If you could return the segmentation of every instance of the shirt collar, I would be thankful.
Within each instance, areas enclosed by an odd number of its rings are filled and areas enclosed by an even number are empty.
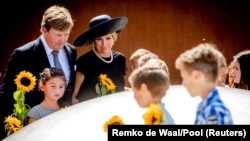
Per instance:
[[[44,47],[47,55],[51,54],[52,50],[53,51],[48,45],[43,35],[41,35],[41,40]]]
[[[212,90],[214,91],[212,91],[208,94],[206,99],[199,104],[198,107],[199,110],[203,110],[204,108],[208,106],[208,104],[212,104],[210,103],[218,98],[218,91],[215,87],[215,89]]]

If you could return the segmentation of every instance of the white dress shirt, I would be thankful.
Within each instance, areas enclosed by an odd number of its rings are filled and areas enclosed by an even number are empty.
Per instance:
[[[58,55],[59,61],[63,69],[67,82],[68,83],[70,79],[70,71],[71,71],[69,62],[66,50],[64,48],[60,50],[59,49]],[[45,48],[46,53],[51,67],[55,67],[54,63],[53,58],[54,57],[52,53],[53,50],[49,47],[43,36],[44,35],[41,35],[41,39],[43,44]]]

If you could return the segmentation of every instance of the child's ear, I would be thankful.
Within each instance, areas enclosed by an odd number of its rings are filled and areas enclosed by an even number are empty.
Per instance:
[[[141,86],[141,90],[146,91],[144,90],[148,90],[148,88],[146,84],[144,83],[142,83]]]
[[[40,91],[44,91],[44,84],[40,82],[39,85],[39,89]]]
[[[196,70],[192,71],[192,76],[196,79],[200,79],[202,77],[202,73],[199,71]]]

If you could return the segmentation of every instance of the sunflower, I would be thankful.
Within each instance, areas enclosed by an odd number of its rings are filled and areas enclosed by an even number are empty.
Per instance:
[[[104,84],[108,90],[109,91],[113,92],[114,91],[116,87],[110,78],[106,78],[105,81],[107,83]]]
[[[107,75],[105,74],[100,74],[100,76],[99,77],[102,84],[105,84],[105,80],[107,77]]]
[[[8,123],[5,125],[6,130],[7,129],[9,129],[9,133],[7,134],[10,134],[19,130],[24,126],[22,125],[20,120],[15,117],[11,115],[7,117],[4,122]]]
[[[100,74],[99,79],[99,83],[96,84],[96,90],[98,94],[105,95],[109,92],[114,93],[116,89],[116,86],[110,78],[108,78],[106,74]]]
[[[36,84],[36,79],[34,75],[33,77],[33,74],[29,72],[23,71],[21,71],[17,76],[15,80],[14,79],[16,86],[17,84],[18,89],[20,89],[26,92],[28,92],[34,89],[34,88]]]
[[[124,125],[123,119],[118,116],[119,115],[115,115],[108,121],[106,121],[103,127],[104,128],[104,132],[107,132],[108,130],[108,125]]]
[[[148,108],[147,112],[143,115],[145,125],[146,124],[151,124],[156,125],[161,123],[163,115],[162,111],[160,106],[156,104],[150,104],[148,107]]]
[[[110,78],[109,77],[108,79],[106,74],[100,74],[100,80],[101,84],[105,86],[108,90],[108,91],[112,91],[115,90],[116,87]]]
[[[15,78],[14,81],[17,86],[17,90],[13,93],[13,97],[15,101],[14,106],[13,113],[5,118],[4,122],[5,124],[5,129],[7,132],[7,134],[8,136],[24,127],[27,123],[27,115],[30,109],[30,106],[27,104],[25,104],[25,93],[30,91],[33,90],[36,84],[36,78],[32,73],[24,71],[22,71],[16,76],[16,80]]]

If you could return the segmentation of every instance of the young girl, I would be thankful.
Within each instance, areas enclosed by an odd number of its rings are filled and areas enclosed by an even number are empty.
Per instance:
[[[63,71],[61,70],[63,69],[51,68],[45,68],[41,74],[40,72],[39,89],[44,92],[44,99],[40,104],[35,106],[29,111],[28,116],[28,123],[30,123],[41,118],[46,116],[59,110],[62,108],[65,108],[66,105],[60,100],[62,97],[64,93],[66,86],[66,79]]]

